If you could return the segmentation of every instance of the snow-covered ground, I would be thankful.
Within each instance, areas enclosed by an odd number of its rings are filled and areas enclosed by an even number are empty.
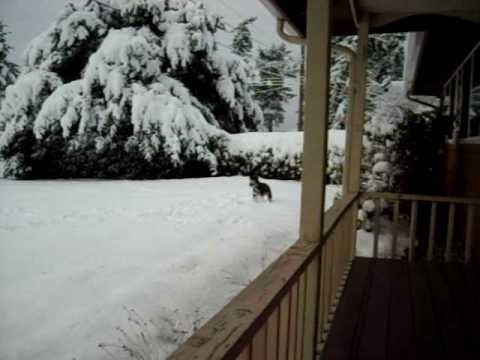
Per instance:
[[[193,320],[203,321],[212,315],[268,264],[296,240],[298,229],[300,186],[298,182],[282,181],[269,181],[274,197],[274,203],[252,202],[247,177],[146,181],[0,181],[0,360],[100,359],[109,358],[108,352],[118,351],[115,344],[125,343],[124,331],[135,340],[135,316],[153,321],[155,329],[168,332],[160,335],[164,344],[161,348],[147,351],[162,356],[174,346],[169,339],[188,329]],[[328,191],[328,204],[332,203],[336,188],[330,187]],[[98,347],[99,342],[112,344],[103,350]],[[177,319],[169,329],[167,317]]]

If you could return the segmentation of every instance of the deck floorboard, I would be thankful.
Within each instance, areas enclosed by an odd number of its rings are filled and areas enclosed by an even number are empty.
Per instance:
[[[420,359],[480,359],[480,333],[477,328],[480,320],[479,266],[458,264],[410,263],[400,260],[355,258],[344,291],[340,300],[322,356],[322,360],[345,360],[376,359],[401,360]]]

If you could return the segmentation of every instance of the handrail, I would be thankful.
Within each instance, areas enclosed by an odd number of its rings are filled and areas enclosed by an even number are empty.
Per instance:
[[[339,221],[345,213],[360,196],[360,193],[346,193],[342,199],[337,200],[337,202],[327,211],[324,222],[324,229],[323,233],[324,241],[330,234]]]
[[[268,317],[280,303],[282,298],[287,292],[292,283],[296,281],[304,269],[308,266],[308,262],[318,250],[319,244],[298,241],[263,272],[225,307],[206,324],[173,354],[168,358],[172,360],[184,360],[207,359],[211,360],[230,359],[235,359]]]
[[[391,200],[422,201],[434,202],[445,203],[452,203],[472,205],[480,205],[480,198],[453,197],[447,196],[436,196],[424,195],[412,194],[394,193],[372,192],[365,192],[361,194],[361,199],[364,200],[370,198],[374,198]]]
[[[426,246],[426,253],[419,256],[426,256],[427,261],[432,261],[434,257],[435,246],[439,246],[444,252],[443,258],[446,263],[451,262],[453,258],[452,248],[455,236],[457,245],[460,243],[464,250],[464,259],[465,263],[470,263],[472,256],[472,247],[474,235],[474,224],[476,216],[475,213],[480,206],[480,198],[469,198],[442,196],[437,196],[410,194],[373,192],[366,192],[361,194],[361,200],[372,199],[375,201],[375,218],[373,230],[374,235],[373,250],[374,257],[378,256],[378,242],[380,231],[380,225],[379,221],[380,213],[380,200],[387,200],[394,203],[394,211],[392,233],[392,247],[390,257],[394,259],[397,255],[397,241],[399,218],[399,207],[401,201],[405,201],[410,202],[411,209],[408,222],[409,226],[408,237],[408,257],[409,261],[415,261],[418,241],[417,225],[419,209],[419,202],[430,204],[430,209],[427,207],[423,208],[423,213],[429,214],[428,237],[424,238]],[[444,238],[445,244],[436,244],[436,240],[439,235],[437,229],[437,219],[438,215],[437,208],[442,204],[443,208],[448,210],[448,220],[446,224],[446,233]],[[460,239],[456,233],[457,226],[462,226],[466,230],[464,234],[460,234]],[[457,208],[463,209],[459,216],[455,216]],[[461,243],[462,235],[464,238],[464,245]]]
[[[303,297],[307,295],[307,281],[318,284],[318,280],[308,277],[317,272],[319,264],[314,261],[320,261],[321,248],[325,242],[310,242],[299,240],[275,261],[225,307],[210,320],[173,354],[168,358],[174,360],[206,360],[235,359],[252,344],[252,340],[267,323],[274,312],[279,310],[282,303],[295,285],[299,294],[300,284],[303,280]],[[358,198],[358,194],[347,194],[336,202],[325,214],[325,228],[323,232],[325,239],[330,236],[338,223]]]

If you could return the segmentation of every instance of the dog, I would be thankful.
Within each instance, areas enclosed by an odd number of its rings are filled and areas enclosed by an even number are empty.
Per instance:
[[[267,198],[270,203],[272,200],[272,193],[270,187],[265,183],[260,182],[257,176],[253,175],[250,175],[250,178],[249,185],[252,189],[252,193],[253,197],[254,200],[258,200],[260,198]]]

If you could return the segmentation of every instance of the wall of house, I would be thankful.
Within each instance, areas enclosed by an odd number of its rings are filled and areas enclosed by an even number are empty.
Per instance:
[[[446,181],[445,185],[446,195],[451,196],[474,197],[480,197],[480,144],[463,144],[451,144],[447,145],[446,168]]]
[[[445,183],[445,191],[447,196],[469,197],[480,198],[480,143],[474,144],[461,144],[451,144],[447,145]],[[474,219],[474,231],[472,256],[475,263],[480,264],[480,208],[476,208]],[[462,208],[457,210],[457,215],[455,220],[458,224],[456,235],[464,238],[466,225],[466,209]]]

